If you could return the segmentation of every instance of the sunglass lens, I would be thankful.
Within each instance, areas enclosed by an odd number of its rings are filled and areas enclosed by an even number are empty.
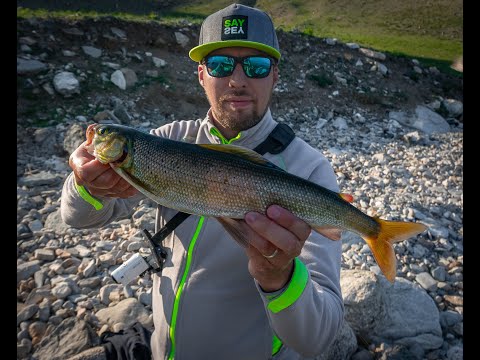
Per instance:
[[[231,75],[233,71],[234,67],[234,59],[226,56],[211,56],[206,59],[207,70],[210,76],[217,77],[223,77]]]
[[[266,57],[251,56],[246,58],[243,63],[243,67],[246,75],[251,78],[263,78],[269,75],[271,67],[271,59]]]

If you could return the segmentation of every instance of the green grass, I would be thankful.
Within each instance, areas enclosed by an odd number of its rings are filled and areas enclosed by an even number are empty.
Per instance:
[[[257,7],[271,14],[277,27],[286,31],[298,30],[306,34],[324,38],[334,37],[343,42],[355,42],[362,46],[368,47],[398,55],[416,58],[420,61],[441,62],[450,64],[463,53],[463,2],[459,0],[365,0],[361,1],[341,0],[260,0],[255,3]],[[204,17],[213,11],[228,5],[231,1],[217,0],[189,1],[174,8],[177,13],[193,13]]]
[[[128,21],[144,22],[155,21],[165,24],[177,24],[186,20],[193,23],[201,24],[204,18],[203,15],[172,11],[167,14],[162,14],[153,12],[146,14],[136,14],[121,12],[104,13],[95,11],[76,11],[60,10],[30,9],[19,7],[17,9],[17,18],[27,18],[36,17],[45,19],[48,18],[61,18],[73,21],[86,18],[98,18],[108,16],[116,17],[117,18]]]
[[[257,0],[250,3],[272,15],[276,27],[285,31],[298,30],[306,34],[324,38],[334,37],[343,42],[355,42],[362,46],[397,55],[415,58],[424,63],[433,65],[446,70],[452,62],[463,54],[463,2],[459,0],[293,0]],[[231,4],[231,0],[192,0],[188,1],[178,0],[177,5],[167,10],[140,15],[117,12],[107,14],[90,11],[83,12],[34,10],[17,8],[17,16],[22,17],[39,16],[43,17],[54,16],[76,19],[80,17],[97,17],[105,15],[115,16],[126,20],[143,21],[155,20],[167,24],[174,24],[184,20],[199,24],[211,13]]]

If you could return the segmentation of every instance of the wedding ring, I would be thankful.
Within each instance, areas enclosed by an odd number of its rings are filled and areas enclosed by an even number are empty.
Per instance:
[[[277,255],[278,251],[278,249],[274,249],[276,250],[270,255],[263,255],[264,257],[269,259],[273,258]]]

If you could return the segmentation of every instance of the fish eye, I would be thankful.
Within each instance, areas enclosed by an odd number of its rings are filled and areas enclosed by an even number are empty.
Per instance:
[[[97,133],[100,135],[104,135],[108,134],[108,129],[106,127],[102,127],[98,129]]]

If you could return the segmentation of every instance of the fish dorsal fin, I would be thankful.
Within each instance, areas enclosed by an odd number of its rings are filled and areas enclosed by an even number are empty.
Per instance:
[[[244,159],[257,164],[279,170],[283,172],[284,170],[269,161],[261,155],[252,150],[239,146],[228,144],[198,144],[200,147],[214,151],[222,152],[238,156]]]

